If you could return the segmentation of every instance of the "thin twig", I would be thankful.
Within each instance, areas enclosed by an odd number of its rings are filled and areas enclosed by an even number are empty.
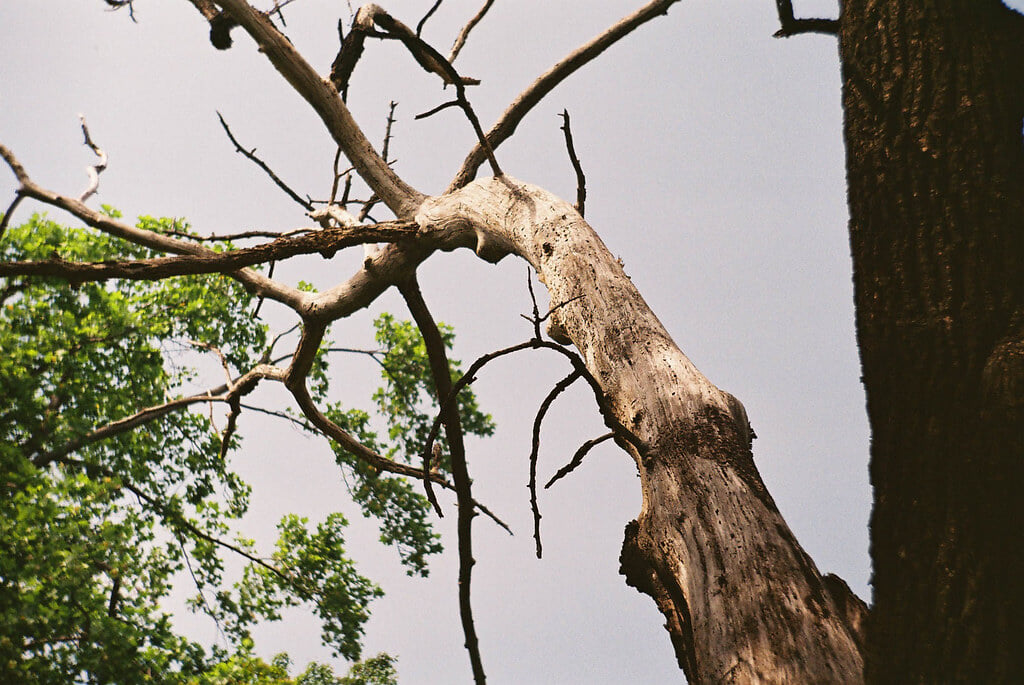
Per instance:
[[[610,432],[603,435],[585,442],[574,454],[569,463],[558,470],[555,474],[543,487],[546,489],[550,488],[554,483],[567,475],[576,469],[582,462],[587,453],[595,446],[615,437],[615,432]]]
[[[448,59],[449,63],[453,63],[464,46],[469,34],[482,19],[493,4],[494,0],[486,0],[483,6],[467,23],[462,29],[456,38],[451,49]]]
[[[2,238],[10,221],[10,217],[24,197],[20,192],[15,194],[15,196],[13,200],[0,218],[0,238]]]
[[[584,172],[575,150],[570,125],[570,117],[566,108],[560,116],[564,119],[561,129],[564,133],[565,140],[568,154],[576,175],[577,181],[577,199],[574,206],[581,217],[584,216],[586,195],[586,180]]]
[[[222,127],[237,151],[243,155],[263,170],[277,186],[287,194],[292,199],[308,211],[312,211],[313,207],[309,202],[301,197],[293,190],[262,160],[255,153],[255,148],[248,150],[244,149],[233,134],[221,113],[218,111],[217,116]]]
[[[574,369],[571,373],[557,383],[541,403],[533,424],[532,444],[529,462],[529,485],[531,508],[533,514],[536,555],[538,559],[542,558],[542,546],[540,532],[541,515],[539,511],[537,499],[537,461],[539,453],[541,425],[546,414],[557,397],[581,377],[580,371]]]
[[[416,28],[416,36],[420,38],[424,26],[428,19],[433,15],[443,2],[443,0],[437,0],[434,4],[419,21]]]

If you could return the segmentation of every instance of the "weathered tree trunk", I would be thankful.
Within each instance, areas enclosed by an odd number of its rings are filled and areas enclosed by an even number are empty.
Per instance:
[[[549,290],[552,304],[573,301],[557,311],[550,331],[554,337],[572,341],[602,389],[613,417],[635,436],[637,445],[622,437],[618,442],[635,458],[641,478],[644,504],[638,518],[627,527],[621,562],[627,582],[653,597],[666,618],[677,658],[691,683],[770,683],[859,682],[863,671],[857,632],[864,608],[839,579],[823,579],[792,535],[763,484],[751,457],[746,417],[733,398],[712,385],[680,351],[602,242],[570,205],[540,189],[506,178],[481,180],[449,196],[427,200],[416,220],[427,233],[443,237],[448,247],[469,246],[492,262],[511,252],[521,255],[534,267]]]
[[[841,21],[846,146],[858,336],[872,433],[871,475],[876,497],[871,526],[875,599],[868,625],[867,681],[877,683],[1017,683],[1024,672],[1022,550],[1024,438],[1024,152],[1022,145],[1024,38],[1021,17],[995,0],[952,0],[925,2],[845,1]]]

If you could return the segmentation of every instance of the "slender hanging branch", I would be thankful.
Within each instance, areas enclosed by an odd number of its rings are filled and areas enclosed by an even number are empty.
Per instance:
[[[533,424],[532,445],[529,461],[529,483],[530,499],[534,522],[534,534],[536,553],[538,559],[542,558],[542,546],[540,532],[540,523],[541,517],[537,500],[537,461],[539,453],[541,425],[546,414],[557,397],[581,377],[581,373],[575,368],[571,373],[557,383],[541,403]]]
[[[399,284],[399,289],[423,337],[434,382],[437,401],[440,407],[450,453],[452,476],[457,496],[457,522],[459,557],[458,587],[461,623],[475,681],[482,684],[485,678],[472,609],[471,596],[472,568],[475,564],[472,548],[472,521],[475,516],[471,481],[466,457],[463,430],[456,402],[444,407],[442,401],[452,393],[451,372],[443,338],[427,306],[415,276]],[[431,468],[429,461],[423,463],[425,485],[429,485]],[[440,510],[435,498],[433,502],[440,515]]]

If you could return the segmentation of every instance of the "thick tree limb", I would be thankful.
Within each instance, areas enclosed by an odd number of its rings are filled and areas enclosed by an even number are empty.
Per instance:
[[[587,43],[573,51],[541,76],[515,99],[485,136],[490,148],[495,149],[512,135],[526,114],[560,83],[577,70],[595,58],[612,45],[646,22],[667,13],[669,7],[679,0],[654,0],[617,23]],[[460,188],[473,180],[479,167],[487,158],[486,148],[478,143],[469,154],[450,185],[447,192]]]
[[[392,241],[411,238],[418,234],[415,222],[406,221],[316,230],[298,236],[278,238],[262,245],[225,252],[203,251],[205,253],[137,260],[93,262],[73,262],[60,259],[14,262],[0,262],[0,276],[22,275],[60,277],[75,283],[112,279],[153,280],[185,275],[235,272],[242,268],[298,255],[319,253],[328,258],[340,249],[360,244]]]
[[[450,452],[451,468],[458,504],[457,519],[459,558],[458,589],[461,622],[475,682],[481,685],[486,681],[472,610],[471,595],[472,568],[475,564],[472,548],[472,521],[475,516],[472,483],[468,469],[464,443],[464,434],[456,402],[445,406],[444,400],[452,392],[452,384],[450,366],[442,336],[424,300],[417,281],[414,276],[399,285],[399,290],[407,304],[416,324],[423,336],[434,381],[436,398],[440,407]],[[431,466],[424,461],[424,483],[429,489]],[[439,514],[441,509],[434,498],[433,502]]]
[[[824,579],[793,536],[763,484],[725,393],[713,385],[683,354],[645,303],[617,260],[570,205],[543,190],[507,177],[480,180],[454,193],[428,200],[417,216],[426,237],[435,231],[493,261],[511,252],[524,258],[536,269],[553,302],[574,300],[554,313],[552,321],[576,347],[603,404],[607,424],[621,424],[615,440],[634,458],[645,501],[623,547],[623,569],[627,582],[653,597],[665,616],[679,662],[691,682],[860,682],[863,664],[854,629],[827,590]],[[520,348],[547,346],[534,339]]]

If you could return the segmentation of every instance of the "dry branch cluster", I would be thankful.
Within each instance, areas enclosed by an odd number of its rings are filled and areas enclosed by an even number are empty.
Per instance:
[[[612,438],[636,460],[643,478],[650,480],[661,464],[683,469],[713,444],[723,448],[717,477],[737,503],[753,499],[759,516],[772,522],[763,538],[749,540],[750,553],[693,564],[701,547],[716,548],[701,535],[733,535],[740,521],[694,520],[715,532],[681,528],[659,542],[688,569],[689,577],[649,559],[637,562],[658,581],[645,584],[668,617],[679,659],[693,677],[744,668],[767,669],[773,657],[738,634],[701,633],[720,606],[706,606],[702,573],[729,577],[767,548],[786,558],[762,560],[780,580],[796,575],[821,606],[830,606],[815,568],[802,554],[765,491],[750,460],[748,430],[735,416],[734,399],[711,385],[677,349],[582,218],[586,193],[584,174],[572,143],[568,112],[563,113],[566,142],[579,185],[575,208],[539,189],[503,175],[495,152],[534,106],[568,76],[647,21],[666,13],[675,0],[652,0],[558,62],[518,96],[486,133],[471,106],[467,88],[477,81],[460,75],[453,64],[470,34],[494,1],[490,0],[465,24],[447,58],[419,36],[439,0],[413,30],[373,3],[358,8],[328,75],[313,68],[274,22],[286,1],[262,12],[243,0],[189,0],[209,24],[211,43],[222,50],[232,46],[231,30],[243,30],[290,85],[316,112],[338,147],[332,192],[322,206],[288,188],[252,150],[247,152],[221,120],[236,149],[261,166],[278,186],[304,208],[317,225],[293,230],[251,247],[217,252],[193,236],[162,234],[137,228],[87,206],[106,158],[83,125],[86,141],[101,159],[92,174],[90,190],[77,199],[40,187],[5,146],[0,152],[20,184],[4,220],[23,198],[62,209],[94,229],[168,255],[135,261],[80,263],[58,259],[0,264],[0,276],[42,276],[62,278],[73,284],[110,279],[158,279],[181,275],[218,273],[237,281],[257,297],[275,301],[294,311],[302,321],[300,341],[289,354],[260,364],[208,392],[143,410],[116,423],[99,427],[82,440],[97,441],[198,402],[224,402],[231,408],[226,437],[233,431],[243,397],[265,380],[286,386],[308,423],[375,469],[419,479],[440,515],[434,485],[454,491],[457,500],[460,610],[475,681],[484,683],[484,671],[470,605],[473,518],[481,506],[474,500],[455,397],[491,359],[522,349],[550,349],[566,357],[573,368],[544,401],[535,423],[530,480],[538,557],[541,551],[536,493],[536,460],[541,420],[554,398],[580,377],[590,385],[610,433],[587,442],[547,486],[569,473],[594,445]],[[392,461],[362,443],[327,416],[311,397],[307,381],[329,324],[365,307],[392,286],[402,295],[426,342],[441,410],[418,467]],[[401,179],[387,159],[387,138],[382,153],[376,152],[345,104],[349,84],[369,37],[400,42],[415,63],[453,88],[456,97],[422,116],[453,106],[463,112],[478,139],[442,196],[429,198]],[[467,246],[488,262],[516,253],[535,269],[558,305],[544,316],[534,307],[534,336],[523,344],[484,356],[453,383],[441,335],[416,282],[416,267],[435,252]],[[384,246],[367,250],[362,267],[345,281],[320,293],[305,292],[251,267],[317,252],[327,258],[352,245]],[[814,643],[841,654],[834,661],[843,672],[859,671],[859,655],[841,621],[818,631],[798,625],[804,606],[788,599],[782,617],[796,651]],[[593,330],[630,316],[662,370],[637,362],[636,376],[628,376],[617,355],[633,356],[623,340],[601,339]],[[761,635],[780,630],[748,597],[728,597],[724,585],[716,602],[749,604],[725,607]],[[451,483],[431,467],[432,442],[442,429],[451,452]],[[665,532],[648,516],[634,531],[634,546],[640,551]],[[651,408],[649,395],[665,385],[665,369],[677,385],[672,407]],[[369,187],[370,197],[358,204],[349,198],[353,173]],[[367,222],[371,206],[380,201],[394,214],[394,220]],[[708,654],[732,651],[747,666],[709,660]],[[573,342],[578,351],[542,338],[540,324],[549,318],[552,335],[561,343]],[[698,419],[710,426],[700,439],[685,437]],[[483,162],[487,162],[495,178],[472,182]],[[789,34],[802,29],[790,12],[783,28]],[[80,445],[70,444],[52,459],[65,458]],[[351,169],[338,171],[340,156],[346,157]],[[590,269],[594,281],[580,275]]]

